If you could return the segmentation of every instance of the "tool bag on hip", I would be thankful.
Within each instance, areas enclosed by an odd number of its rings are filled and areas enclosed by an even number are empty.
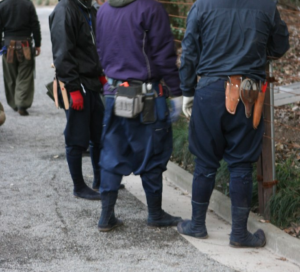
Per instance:
[[[31,60],[31,48],[30,44],[28,40],[11,40],[7,52],[7,62],[9,63],[13,63],[14,59],[14,56],[15,54],[18,61],[18,62],[22,62],[26,59],[27,60]]]
[[[252,109],[254,104],[253,117],[253,126],[255,130],[260,122],[262,113],[264,98],[265,97],[264,92],[261,88],[261,84],[249,78],[244,78],[240,75],[229,76],[229,79],[226,84],[225,97],[225,104],[226,108],[229,113],[235,115],[237,106],[240,100],[242,101],[245,107],[245,112],[246,118],[250,118],[252,115]]]
[[[126,86],[119,86],[117,87],[117,91],[115,96],[114,113],[116,116],[128,118],[134,118],[136,117],[142,112],[144,104],[144,95],[142,92],[142,84],[138,85],[134,85],[125,87]]]

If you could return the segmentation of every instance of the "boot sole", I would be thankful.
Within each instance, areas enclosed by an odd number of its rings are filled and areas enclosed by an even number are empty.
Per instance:
[[[265,246],[266,244],[266,240],[263,245],[259,246],[252,247],[252,246],[237,245],[236,245],[229,243],[229,246],[233,248],[260,248]]]
[[[152,228],[157,228],[172,227],[176,227],[178,223],[178,222],[173,224],[167,225],[160,225],[146,223],[148,224],[146,225]]]
[[[101,199],[94,199],[84,198],[79,196],[73,195],[75,199],[76,198],[92,201],[101,201]]]
[[[178,230],[178,234],[179,233],[182,235],[192,237],[198,239],[203,239],[203,240],[208,238],[210,236],[208,235],[201,237],[194,236],[182,233],[181,234]]]
[[[110,228],[102,228],[98,227],[98,230],[101,232],[108,232],[114,229],[123,225],[125,224],[122,222],[119,223],[115,225]]]

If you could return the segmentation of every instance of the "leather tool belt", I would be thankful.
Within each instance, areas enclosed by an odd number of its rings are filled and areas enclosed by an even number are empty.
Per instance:
[[[257,83],[257,82],[249,78],[244,78],[240,75],[234,75],[228,77],[229,79],[226,84],[225,97],[225,104],[226,108],[229,113],[235,115],[237,106],[240,100],[242,101],[245,107],[245,112],[246,118],[250,118],[252,114],[252,109],[254,104],[253,117],[253,126],[255,130],[259,125],[263,109],[264,100],[265,96],[265,92],[262,89],[261,82]],[[263,86],[266,87],[266,84]]]
[[[31,52],[31,48],[30,44],[28,40],[10,40],[10,43],[8,47],[7,54],[7,62],[9,63],[13,63],[14,59],[14,55],[16,54],[17,59],[19,62],[23,62],[25,60],[23,59],[30,60],[31,60],[32,55]]]

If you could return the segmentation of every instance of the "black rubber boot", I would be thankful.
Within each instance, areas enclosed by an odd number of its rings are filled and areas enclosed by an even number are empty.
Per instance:
[[[84,181],[82,173],[82,148],[78,147],[67,147],[66,150],[66,156],[70,172],[73,182],[74,186],[73,195],[76,197],[85,199],[90,200],[101,200],[101,195],[90,188],[89,188]]]
[[[177,229],[179,233],[190,236],[195,237],[200,239],[204,239],[208,237],[207,231],[205,223],[206,215],[209,203],[199,203],[192,201],[192,220],[185,220],[177,225]]]
[[[242,247],[264,247],[266,243],[266,239],[263,230],[259,229],[253,234],[250,233],[247,229],[247,225],[248,217],[250,212],[250,208],[238,207],[231,206],[232,218],[232,231],[230,237],[230,246],[239,248]]]
[[[97,192],[99,191],[100,185],[100,179],[99,181],[95,181],[95,179],[92,185],[92,189]],[[125,187],[125,185],[124,184],[120,184],[119,190],[120,189],[124,189]]]
[[[100,218],[98,224],[98,228],[100,232],[106,232],[110,231],[115,228],[120,226],[123,225],[123,222],[115,217],[114,211],[114,207],[118,196],[118,192],[106,192],[101,194],[102,200],[102,210]]]
[[[100,156],[100,146],[91,142],[90,143],[89,148],[90,156],[93,168],[94,178],[92,185],[92,189],[95,191],[98,191],[100,186],[101,177],[100,170],[99,162]]]
[[[161,209],[162,199],[162,193],[152,194],[147,193],[146,196],[148,208],[148,214],[147,225],[149,226],[156,227],[160,227],[177,226],[178,223],[182,221],[182,217],[176,217],[172,216]]]

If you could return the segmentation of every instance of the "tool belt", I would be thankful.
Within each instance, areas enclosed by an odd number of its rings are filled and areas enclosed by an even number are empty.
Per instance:
[[[225,104],[226,108],[229,113],[235,115],[237,106],[240,100],[242,101],[245,107],[245,114],[247,118],[250,118],[252,114],[252,109],[254,105],[253,116],[253,125],[254,129],[257,129],[261,119],[263,108],[265,93],[262,89],[261,82],[257,83],[257,82],[249,78],[244,78],[240,75],[235,75],[227,77],[230,79],[226,82],[225,95]]]
[[[30,42],[27,40],[10,40],[10,42],[7,51],[7,63],[13,63],[14,59],[14,55],[16,55],[17,59],[19,62],[23,62],[26,58],[26,60],[31,60],[32,56],[31,47]]]
[[[142,84],[136,84],[126,85],[120,84],[122,85],[117,86],[117,90],[115,96],[114,113],[116,116],[128,118],[134,118],[136,117],[142,112],[144,104],[144,96],[142,88]]]

